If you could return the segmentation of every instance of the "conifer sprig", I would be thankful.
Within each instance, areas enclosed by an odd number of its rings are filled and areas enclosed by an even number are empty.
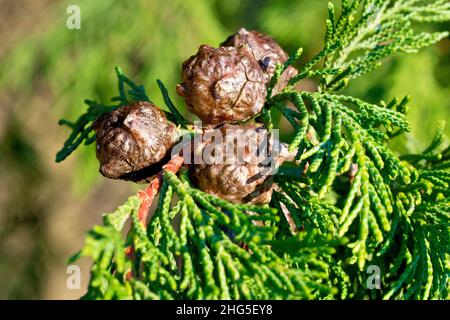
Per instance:
[[[135,195],[113,213],[105,215],[105,225],[96,227],[89,233],[84,247],[71,261],[86,255],[94,260],[89,290],[85,298],[138,298],[181,299],[220,299],[315,298],[335,292],[328,276],[331,271],[324,259],[330,260],[334,244],[325,238],[318,244],[316,238],[304,237],[273,241],[279,217],[273,209],[242,204],[236,206],[190,187],[186,175],[182,173],[180,178],[171,173],[165,172],[157,209],[148,226],[142,226],[137,217],[139,201]],[[127,240],[123,238],[121,233],[128,218],[134,222]],[[135,264],[126,253],[130,245],[134,247]],[[172,197],[176,194],[179,200],[172,206]],[[263,221],[264,225],[257,226],[254,221]],[[296,247],[285,246],[293,242]],[[178,220],[178,226],[174,225],[173,220]]]
[[[291,87],[299,81],[307,77],[317,77],[320,81],[320,91],[338,91],[345,87],[350,81],[379,67],[382,59],[397,53],[412,53],[435,43],[448,36],[448,32],[420,32],[416,30],[417,24],[422,23],[436,23],[450,20],[450,5],[448,1],[442,0],[437,1],[423,0],[356,0],[352,1],[342,1],[339,14],[331,1],[328,5],[328,18],[326,22],[326,32],[324,49],[307,64],[302,72],[290,81]],[[313,69],[323,59],[325,64],[317,69]]]
[[[440,127],[429,147],[418,155],[408,155],[402,158],[418,165],[414,167],[400,160],[386,145],[391,133],[409,131],[409,126],[402,111],[406,110],[407,99],[394,100],[387,104],[373,105],[352,97],[329,94],[290,91],[275,96],[272,102],[293,125],[297,132],[290,145],[299,150],[297,154],[301,175],[287,178],[282,175],[278,178],[278,184],[283,191],[276,193],[271,205],[278,208],[286,207],[298,229],[317,230],[325,234],[333,234],[338,237],[346,236],[350,239],[348,267],[355,263],[362,273],[369,261],[383,267],[387,275],[381,279],[385,284],[392,285],[380,298],[415,298],[446,297],[448,271],[447,261],[450,248],[449,237],[449,171],[427,169],[448,161],[448,149]],[[334,201],[327,200],[330,194],[334,195]],[[287,103],[292,103],[297,110],[291,109]],[[396,239],[403,241],[398,249]],[[439,254],[434,253],[440,243]],[[397,256],[392,253],[399,249]],[[362,293],[354,292],[355,297]],[[309,115],[302,117],[301,112]]]

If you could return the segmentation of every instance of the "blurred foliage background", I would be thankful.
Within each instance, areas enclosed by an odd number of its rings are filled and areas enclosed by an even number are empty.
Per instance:
[[[57,124],[60,118],[74,119],[84,111],[83,99],[90,98],[105,102],[116,93],[116,81],[113,67],[118,64],[137,83],[145,85],[152,100],[162,106],[162,99],[156,84],[157,77],[165,83],[178,106],[184,108],[174,89],[179,78],[182,61],[196,52],[199,45],[205,43],[216,46],[230,34],[242,27],[263,31],[273,36],[290,53],[300,46],[305,47],[303,62],[322,48],[327,0],[244,0],[218,0],[76,1],[52,1],[0,0],[0,275],[0,298],[26,299],[31,298],[78,298],[84,293],[89,274],[89,261],[82,262],[81,290],[67,290],[66,259],[80,248],[83,242],[83,233],[101,220],[101,213],[112,210],[137,188],[129,183],[106,180],[100,176],[92,147],[83,147],[61,164],[54,163],[55,152],[61,147],[69,132]],[[412,100],[409,118],[412,123],[412,134],[397,141],[393,147],[399,152],[420,150],[427,144],[439,120],[450,120],[450,40],[446,39],[438,45],[413,55],[397,56],[386,61],[383,67],[350,85],[346,92],[372,102],[410,95]],[[81,8],[81,30],[66,29],[67,8],[72,3]],[[449,30],[449,24],[435,27]],[[450,134],[450,124],[445,131]]]

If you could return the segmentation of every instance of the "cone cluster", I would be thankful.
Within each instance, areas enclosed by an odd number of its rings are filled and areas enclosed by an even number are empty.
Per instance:
[[[202,125],[206,128],[216,128],[222,132],[225,139],[228,134],[236,135],[232,129],[243,129],[258,132],[264,125],[249,121],[262,111],[267,95],[267,87],[275,71],[276,64],[286,62],[289,56],[271,37],[257,31],[248,31],[243,28],[229,37],[216,48],[206,45],[200,46],[197,53],[186,60],[182,65],[182,82],[177,85],[177,93],[185,100],[188,110],[202,120]],[[175,124],[170,122],[158,107],[149,102],[140,101],[105,114],[96,120],[93,127],[96,133],[97,157],[100,163],[100,171],[105,177],[140,182],[147,181],[160,170],[163,164],[170,159],[170,153],[179,135]],[[270,201],[272,188],[267,175],[261,173],[261,168],[256,164],[244,161],[239,163],[215,164],[197,163],[191,165],[192,182],[201,190],[235,203],[266,203]],[[298,74],[294,67],[287,67],[272,91],[272,95],[280,92],[286,85],[290,78]],[[226,149],[223,141],[214,147],[220,149]],[[237,136],[227,137],[238,141]]]

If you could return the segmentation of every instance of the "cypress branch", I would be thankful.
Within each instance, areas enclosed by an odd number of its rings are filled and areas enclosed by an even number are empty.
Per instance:
[[[272,90],[283,72],[301,56],[300,49],[283,65],[279,64],[269,85],[265,106],[259,116],[270,129],[275,127],[269,112],[276,108],[296,131],[288,147],[298,155],[293,163],[281,168],[274,178],[277,187],[269,206],[234,204],[193,188],[185,168],[178,175],[164,170],[155,214],[144,225],[138,218],[139,198],[133,195],[114,212],[104,215],[104,225],[95,227],[87,234],[84,248],[69,261],[85,256],[92,258],[91,278],[85,299],[122,299],[349,299],[448,299],[450,232],[450,150],[441,125],[429,146],[420,153],[397,156],[387,145],[391,139],[410,130],[406,115],[409,98],[376,104],[336,93],[352,80],[376,68],[384,57],[400,52],[411,53],[438,41],[448,33],[416,33],[413,28],[415,22],[438,22],[450,20],[450,5],[447,1],[391,0],[343,1],[339,15],[333,5],[329,3],[324,50],[310,60],[284,91],[272,96]],[[63,160],[81,144],[96,141],[90,126],[100,115],[132,101],[149,99],[144,89],[125,76],[120,69],[116,69],[119,92],[114,106],[87,101],[88,110],[76,122],[60,121],[73,131],[57,156],[57,161]],[[171,120],[182,126],[189,125],[176,108],[162,82],[158,81]],[[368,290],[365,270],[370,264],[380,267],[381,290]],[[311,77],[318,78],[321,86],[317,92],[299,91],[295,86],[299,81]],[[127,220],[133,221],[126,237],[122,236]]]

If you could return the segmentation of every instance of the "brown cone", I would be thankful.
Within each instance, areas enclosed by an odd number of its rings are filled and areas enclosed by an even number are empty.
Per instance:
[[[243,46],[238,48],[230,47],[214,48],[203,44],[196,54],[183,63],[182,70],[182,83],[177,86],[177,93],[185,99],[189,109],[201,119],[206,126],[211,126],[247,120],[259,112],[263,107],[267,93],[266,88],[266,76],[247,48]]]
[[[284,63],[288,60],[289,56],[274,39],[267,35],[256,31],[248,31],[244,28],[241,28],[238,32],[227,38],[221,45],[223,47],[239,47],[244,45],[247,46],[252,53],[255,59],[266,73],[269,79],[272,77],[275,71],[276,63]],[[294,67],[289,66],[281,76],[277,84],[273,89],[272,94],[275,94],[279,92],[287,85],[288,81],[298,73]]]
[[[258,162],[261,158],[257,158],[255,149],[245,147],[241,157],[235,156],[239,154],[237,150],[238,143],[243,143],[245,138],[245,146],[259,146],[262,142],[262,135],[258,135],[259,130],[264,129],[262,125],[256,124],[236,125],[226,124],[218,129],[224,138],[218,142],[210,142],[203,151],[203,163],[191,165],[191,176],[195,186],[203,191],[234,203],[247,203],[258,204],[270,202],[272,193],[272,184],[270,168],[262,166],[262,162]],[[240,162],[233,161],[225,163],[224,158],[218,155],[230,154],[230,151]],[[277,166],[283,162],[282,153],[280,157],[274,157]],[[206,159],[208,152],[212,153],[214,162]],[[273,149],[271,143],[268,150],[272,153]],[[205,149],[213,150],[212,146],[214,146],[214,152],[207,151],[205,153]],[[265,135],[267,131],[261,132]],[[262,159],[267,159],[264,155]],[[227,141],[233,144],[227,144]]]
[[[117,109],[101,116],[94,123],[93,128],[96,134],[96,154],[100,164],[100,172],[107,178],[140,181],[157,172],[159,168],[152,169],[152,165],[156,165],[164,158],[168,156],[176,135],[176,126],[167,120],[165,115],[160,109],[149,102],[141,101]]]

